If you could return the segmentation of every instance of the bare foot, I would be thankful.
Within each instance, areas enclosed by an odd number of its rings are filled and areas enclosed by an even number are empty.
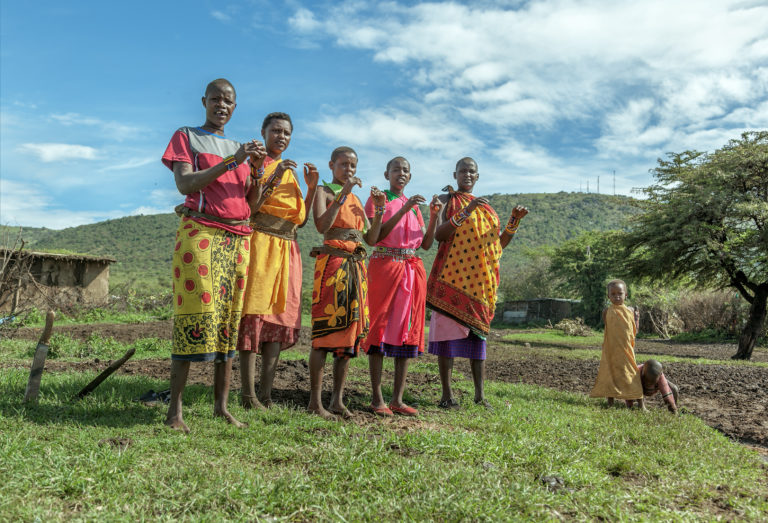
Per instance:
[[[260,401],[262,406],[266,409],[268,409],[272,407],[273,403],[272,399],[268,397],[269,398],[265,398],[259,397],[259,401]]]
[[[165,425],[171,428],[171,429],[185,433],[190,433],[190,430],[181,417],[180,415],[176,417],[168,417],[165,421]]]
[[[326,420],[332,421],[336,421],[337,417],[333,414],[322,407],[316,408],[312,408],[308,407],[306,412],[317,415]]]
[[[344,419],[348,419],[352,418],[352,414],[346,407],[342,405],[339,409],[339,407],[331,408],[328,410],[333,414],[339,416]]]
[[[229,411],[226,410],[222,411],[214,411],[214,417],[222,417],[229,423],[236,427],[241,428],[247,427],[247,423],[243,423],[234,418]]]
[[[266,410],[266,408],[257,398],[253,396],[241,395],[240,401],[243,408],[247,410]]]

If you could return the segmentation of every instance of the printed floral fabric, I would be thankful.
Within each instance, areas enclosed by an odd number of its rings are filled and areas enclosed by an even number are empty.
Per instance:
[[[237,336],[242,308],[246,277],[248,270],[250,244],[248,236],[238,235],[225,230],[206,226],[184,217],[177,231],[173,260],[173,285],[174,307],[173,343],[172,358],[195,361],[223,360],[233,357],[237,342]]]

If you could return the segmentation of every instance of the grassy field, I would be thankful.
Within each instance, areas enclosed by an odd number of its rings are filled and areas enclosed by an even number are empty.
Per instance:
[[[607,409],[583,396],[530,386],[490,383],[487,389],[493,412],[472,406],[449,414],[434,407],[439,388],[420,398],[421,417],[417,421],[398,419],[361,423],[328,422],[283,405],[264,413],[244,412],[231,401],[232,412],[250,425],[241,431],[211,418],[211,390],[192,385],[185,394],[186,418],[194,431],[187,436],[167,430],[162,424],[165,406],[149,407],[133,400],[147,390],[165,388],[168,382],[139,376],[113,376],[91,396],[78,402],[69,399],[94,376],[89,373],[46,374],[39,405],[22,405],[27,369],[4,369],[0,377],[0,520],[117,520],[156,519],[233,520],[273,519],[298,520],[486,519],[490,520],[571,518],[620,520],[737,518],[758,521],[768,512],[767,468],[756,453],[733,443],[691,415],[673,417],[660,410],[644,415],[623,409]],[[551,492],[540,478],[559,476],[563,487]],[[471,383],[462,380],[457,387],[471,391]],[[413,372],[435,371],[417,364]],[[290,350],[288,358],[303,357]]]
[[[39,404],[21,403],[35,341],[6,339],[0,345],[0,520],[292,520],[528,520],[532,519],[685,520],[739,519],[761,521],[768,512],[768,467],[759,454],[726,438],[689,413],[674,418],[661,408],[647,413],[605,408],[602,402],[576,394],[527,385],[491,382],[486,386],[492,412],[470,405],[458,411],[444,412],[436,407],[440,384],[428,380],[417,396],[406,393],[406,400],[421,410],[419,419],[358,417],[353,422],[328,422],[305,413],[301,407],[283,403],[264,413],[243,412],[232,395],[230,410],[250,426],[239,430],[211,417],[212,395],[210,388],[191,384],[185,394],[185,418],[194,432],[186,436],[164,428],[165,405],[147,406],[134,400],[150,389],[165,390],[169,381],[140,375],[114,375],[82,402],[71,399],[96,372],[45,372]],[[97,334],[84,341],[54,334],[49,358],[62,362],[114,358],[135,347],[134,359],[167,358],[171,342],[148,337],[127,345]],[[602,336],[567,337],[558,331],[512,333],[503,337],[518,344],[531,343],[541,357],[598,359]],[[348,386],[368,391],[366,358],[353,359]],[[410,366],[411,375],[437,376],[436,363],[420,360]],[[72,316],[72,323],[135,320],[113,312],[99,318]],[[471,398],[472,383],[457,370],[457,392]],[[291,350],[283,352],[281,360],[306,359],[306,352]],[[709,360],[685,358],[684,362],[707,364]],[[163,313],[147,311],[145,322]],[[385,361],[385,370],[392,372],[391,360]],[[662,362],[679,359],[661,355]]]

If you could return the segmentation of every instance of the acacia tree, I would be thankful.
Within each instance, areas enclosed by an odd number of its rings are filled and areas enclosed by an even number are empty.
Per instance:
[[[632,219],[633,227],[624,238],[630,253],[627,266],[634,276],[664,283],[686,279],[700,286],[734,287],[750,305],[749,317],[742,331],[735,359],[749,359],[765,322],[768,297],[768,155],[768,131],[746,133],[713,153],[689,151],[669,154],[666,160],[660,159],[653,172],[657,182],[643,191],[648,198],[637,203],[645,211]]]

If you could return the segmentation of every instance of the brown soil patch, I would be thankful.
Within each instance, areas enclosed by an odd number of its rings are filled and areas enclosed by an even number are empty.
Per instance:
[[[768,446],[768,368],[747,366],[703,365],[682,362],[665,364],[665,375],[680,387],[681,407],[732,438],[764,448]],[[498,331],[489,338],[487,370],[488,379],[514,383],[525,383],[585,394],[589,393],[597,372],[599,361],[575,359],[537,354],[536,347],[526,348],[500,339],[507,331]],[[346,394],[348,405],[353,413],[352,422],[363,425],[376,423],[402,432],[431,425],[417,419],[398,417],[381,419],[367,409],[370,394],[365,371],[352,368]],[[93,333],[114,337],[117,341],[130,342],[147,337],[170,338],[171,321],[131,325],[112,325],[108,324],[57,326],[54,332],[85,340]],[[273,398],[276,402],[304,408],[309,400],[308,368],[305,360],[280,361],[276,376]],[[683,357],[728,360],[735,351],[735,346],[723,344],[684,344],[639,339],[637,349],[639,361],[647,360],[653,353]],[[127,374],[140,374],[167,381],[170,370],[170,359],[158,360],[130,360],[118,372]],[[410,373],[408,380],[408,392],[418,398],[432,398],[439,383],[437,375]],[[46,371],[53,372],[68,370],[100,372],[109,365],[109,361],[58,362],[50,359],[46,364]],[[189,384],[212,385],[212,365],[192,364],[189,377]],[[37,339],[40,329],[20,329],[15,336],[27,339]],[[470,370],[467,360],[456,359],[456,369],[469,378]],[[298,345],[299,350],[308,351],[309,342],[308,330],[304,329]],[[240,389],[238,360],[234,362],[232,389]],[[756,349],[752,361],[768,361],[768,350]],[[327,402],[330,395],[331,373],[327,364],[325,380]],[[651,407],[664,408],[658,397],[650,402]],[[391,383],[392,376],[385,371],[383,383]],[[437,362],[433,356],[425,354],[424,361]]]

